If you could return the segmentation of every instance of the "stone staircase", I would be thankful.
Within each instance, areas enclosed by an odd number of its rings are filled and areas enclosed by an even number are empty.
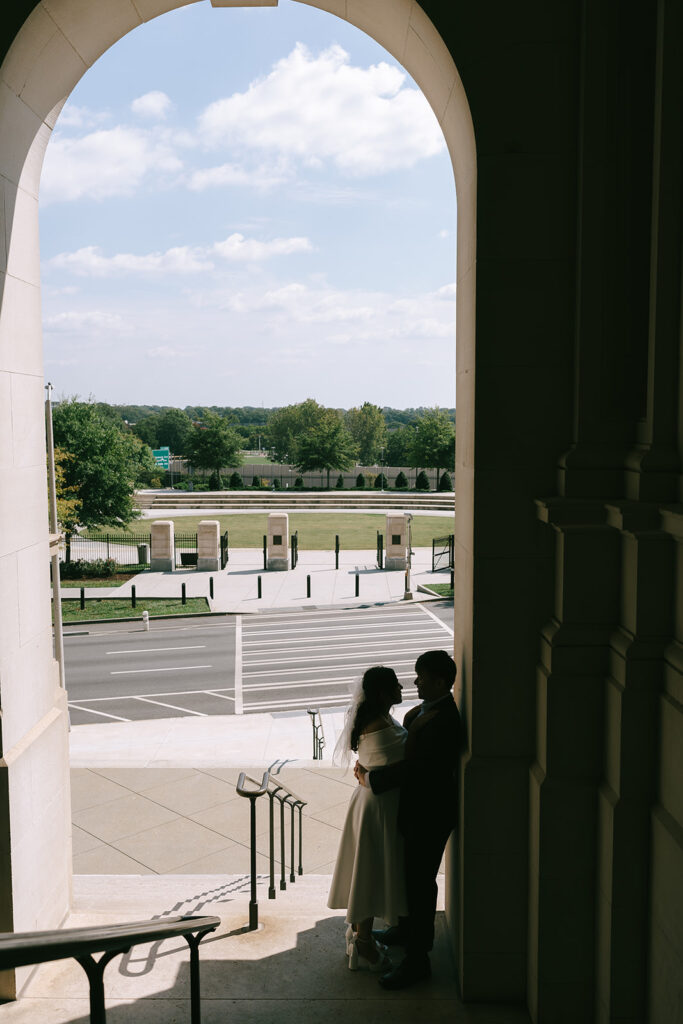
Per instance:
[[[411,511],[454,512],[454,494],[447,492],[406,493],[398,492],[344,492],[254,491],[189,492],[169,490],[165,491],[137,491],[135,497],[135,504],[139,509],[165,511],[191,509],[223,510],[286,511],[309,510],[316,511],[365,511],[372,512],[390,510]]]
[[[247,918],[248,880],[245,876],[206,875],[112,876],[74,877],[74,909],[67,926],[99,925],[186,913],[218,915],[222,926],[200,945],[202,1024],[224,1024],[229,1021],[253,1024],[316,1024],[333,1018],[336,1024],[357,1024],[358,1019],[406,1024],[419,1020],[429,1024],[529,1024],[528,1015],[522,1009],[461,1004],[459,999],[453,961],[443,913],[437,914],[437,940],[432,957],[433,979],[405,992],[384,992],[375,976],[365,971],[349,972],[344,952],[344,913],[326,908],[329,875],[303,876],[275,901],[268,901],[266,883],[260,886],[260,927],[251,933],[242,931]],[[104,974],[108,1024],[179,1024],[189,1021],[189,953],[184,939],[174,939],[135,948],[109,965]],[[88,985],[83,969],[73,960],[40,965],[19,1001],[0,1007],[1,1024],[88,1024]],[[399,950],[391,952],[394,963],[402,956]]]

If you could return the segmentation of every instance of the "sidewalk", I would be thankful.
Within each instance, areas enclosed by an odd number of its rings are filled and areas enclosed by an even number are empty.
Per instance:
[[[133,584],[138,598],[180,597],[182,584],[185,583],[187,597],[209,597],[209,577],[214,580],[214,598],[208,600],[212,611],[230,613],[252,613],[279,608],[312,608],[335,605],[354,606],[403,600],[405,586],[405,572],[378,570],[374,550],[340,551],[340,568],[336,571],[334,551],[300,551],[297,569],[280,572],[264,572],[261,549],[231,549],[229,563],[224,570],[210,573],[181,568],[171,573],[142,572],[118,587],[85,588],[87,598],[130,597]],[[450,582],[449,571],[431,573],[431,547],[415,548],[411,577],[411,588],[414,600],[432,600],[431,596],[417,591],[418,585]],[[78,598],[78,589],[61,587],[61,598]],[[257,580],[260,575],[262,582],[262,598],[257,597]],[[355,596],[355,574],[359,573],[359,597]],[[307,579],[311,575],[311,597],[307,599]]]

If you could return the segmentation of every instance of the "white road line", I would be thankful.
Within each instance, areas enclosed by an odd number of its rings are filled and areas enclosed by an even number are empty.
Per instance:
[[[353,687],[358,679],[358,675],[337,677],[333,679],[296,680],[292,682],[282,682],[245,684],[243,690],[262,690],[299,686],[305,687],[318,685],[325,686],[329,686],[333,685],[338,686],[346,684]],[[399,681],[407,679],[414,679],[415,672],[396,673]],[[261,673],[270,677],[273,673]]]
[[[292,653],[304,655],[314,652],[324,656],[330,651],[343,651],[361,648],[370,652],[374,650],[389,647],[394,647],[417,649],[425,643],[442,639],[441,633],[431,629],[415,636],[410,634],[406,637],[389,634],[392,639],[384,640],[375,640],[375,638],[365,638],[355,642],[353,637],[343,638],[344,642],[339,642],[338,638],[321,638],[312,646],[303,646],[302,642],[285,646],[245,652],[245,660],[247,664],[254,663],[253,658],[277,653],[281,655]]]
[[[244,691],[257,692],[263,692],[282,689],[305,689],[319,687],[325,687],[338,686],[346,681],[342,679],[336,679],[328,681],[296,681],[256,684],[248,685],[244,687]],[[348,681],[349,685],[355,683],[355,678],[351,677]],[[349,698],[351,695],[351,691],[349,687]]]
[[[249,660],[248,665],[277,665],[300,661],[299,657],[283,657],[278,658]],[[319,648],[315,648],[319,655],[319,660],[331,661],[349,657],[350,656],[356,658],[362,656],[362,652],[355,653],[351,655],[345,653],[341,654],[331,654],[323,653]],[[412,642],[408,644],[408,650],[397,650],[403,645],[399,643],[393,646],[397,654],[405,654],[415,650],[415,646]],[[383,643],[372,646],[374,647],[387,646],[391,646]],[[366,645],[355,645],[364,647],[367,651]]]
[[[234,676],[235,710],[235,715],[243,715],[242,668],[242,616],[238,614],[235,618],[235,653]]]
[[[194,665],[192,666],[174,666],[162,668],[143,669],[123,670],[115,670],[110,672],[110,675],[133,674],[143,674],[165,672],[186,671],[204,669],[211,669],[213,665]]]
[[[96,710],[88,707],[84,707],[78,704],[72,702],[68,702],[69,706],[76,710],[87,712],[91,714],[123,722],[129,722],[133,720]]]
[[[353,617],[378,619],[392,617],[396,615],[415,614],[415,606],[400,604],[395,605],[389,610],[381,610],[358,607],[351,607],[347,609],[327,612],[319,610],[310,613],[310,621],[319,621],[319,622],[348,619]],[[258,621],[266,624],[271,623],[284,622],[289,619],[300,619],[307,613],[297,612],[288,613],[265,613],[258,616]]]
[[[347,619],[345,625],[326,624],[322,626],[314,625],[302,625],[295,627],[280,629],[260,629],[258,623],[251,622],[245,626],[245,634],[262,636],[271,634],[277,637],[285,636],[285,634],[316,633],[332,630],[355,630],[362,629],[375,630],[377,626],[384,627],[396,624],[394,619],[389,619],[377,622],[364,622],[349,624]],[[409,625],[420,626],[425,620],[417,618],[407,620]],[[402,631],[406,624],[402,622],[399,627]]]
[[[212,696],[217,697],[230,701],[235,702],[235,698],[226,694],[217,691],[207,690],[202,692]]]
[[[284,639],[278,638],[268,640],[248,641],[243,642],[244,649],[278,644],[282,646],[301,643],[309,639],[318,644],[325,641],[333,642],[350,640],[356,638],[363,638],[365,643],[372,643],[378,637],[404,638],[413,637],[417,638],[438,635],[439,631],[429,624],[425,624],[425,628],[408,631],[404,630],[398,631],[375,632],[369,637],[359,633],[333,636]]]
[[[277,675],[281,676],[301,673],[320,672],[320,665],[317,665],[308,669],[303,667],[298,668],[277,670]],[[243,673],[244,679],[255,678],[266,676],[271,677],[275,674],[272,669],[265,671],[247,672]],[[415,661],[415,657],[411,657],[410,659],[398,660],[391,658],[391,665],[394,669],[398,666],[407,665],[414,666]],[[358,663],[359,675],[364,664],[367,668],[367,659]],[[329,671],[339,671],[339,668],[332,666]],[[358,655],[352,656],[356,658],[362,657]]]
[[[446,631],[450,636],[454,636],[454,630],[446,625],[442,620],[431,611],[423,605],[421,605],[421,610],[427,615],[440,625],[442,629]]]
[[[203,649],[208,645],[189,645],[187,646],[170,647],[118,650],[104,652],[108,655],[131,654],[146,653],[198,649]]]
[[[201,689],[185,691],[179,691],[161,692],[140,694],[116,695],[101,697],[77,698],[74,703],[78,704],[80,700],[90,703],[95,702],[118,701],[147,697],[147,698],[172,697],[191,695],[200,695],[208,693],[220,694],[220,688],[214,688],[213,690]]]
[[[140,697],[135,697],[134,699],[143,702],[161,706],[167,708],[181,711],[189,715],[193,715],[201,717],[209,717],[206,713],[195,711],[175,705],[148,698]]]
[[[311,700],[304,698],[293,698],[275,702],[257,702],[253,704],[249,704],[246,709],[249,711],[266,709],[271,710],[284,710],[291,709],[297,705],[304,707],[315,705],[316,706],[335,706],[346,707],[350,698],[348,694],[338,694],[325,696]],[[416,690],[411,692],[404,692],[404,696],[411,701],[417,692]]]

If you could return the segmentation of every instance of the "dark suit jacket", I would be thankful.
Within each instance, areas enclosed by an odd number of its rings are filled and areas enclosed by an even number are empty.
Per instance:
[[[431,710],[420,716],[418,707],[406,713],[403,724],[408,730],[405,759],[396,764],[374,769],[369,772],[369,781],[372,791],[377,794],[400,787],[398,822],[400,831],[404,834],[415,829],[441,830],[454,827],[457,821],[458,771],[461,740],[461,723],[459,711],[451,693]]]

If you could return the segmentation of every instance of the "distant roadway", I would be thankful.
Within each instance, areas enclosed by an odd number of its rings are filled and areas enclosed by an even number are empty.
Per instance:
[[[418,654],[431,647],[452,647],[452,602],[437,602],[394,605],[374,608],[328,609],[202,619],[153,620],[149,633],[132,623],[92,625],[87,636],[67,629],[65,635],[66,675],[71,718],[73,725],[172,717],[292,711],[313,707],[345,706],[357,678],[372,664],[385,664],[395,668],[407,699],[415,698],[413,665]]]

